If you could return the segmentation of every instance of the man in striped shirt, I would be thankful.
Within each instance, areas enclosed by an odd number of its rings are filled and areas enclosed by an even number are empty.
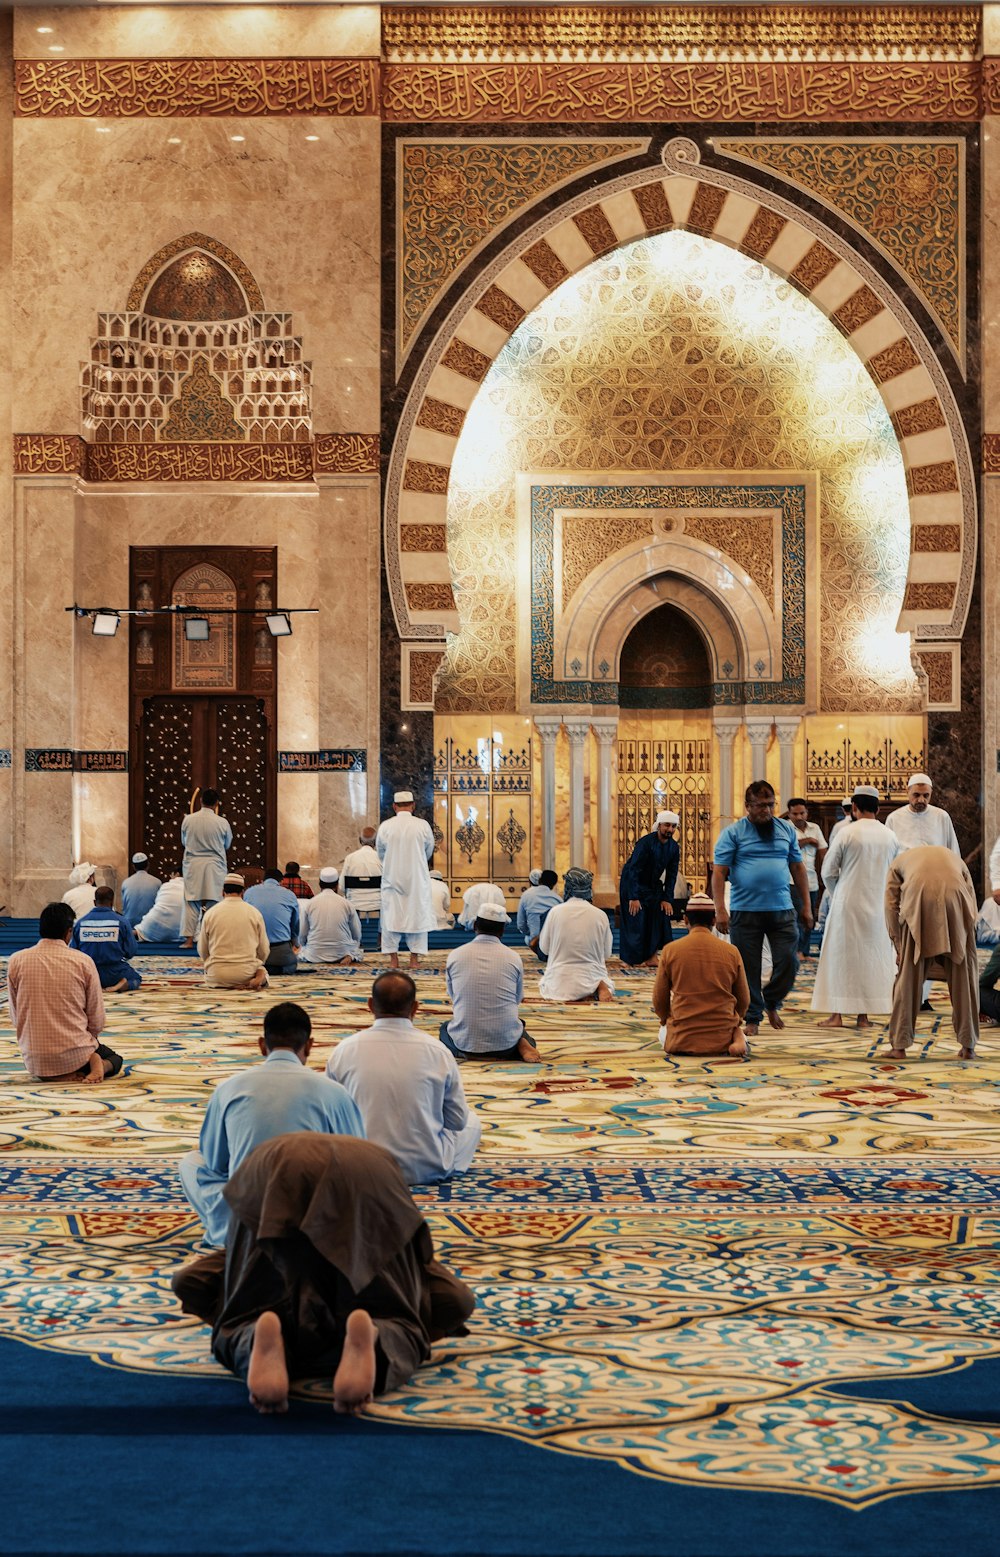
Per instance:
[[[453,1005],[453,1017],[439,1029],[442,1042],[459,1057],[493,1060],[507,1059],[538,1063],[542,1060],[517,1012],[523,995],[523,967],[518,954],[500,944],[508,918],[503,905],[485,901],[480,905],[474,923],[475,939],[449,953],[446,964],[446,986]]]
[[[97,969],[92,959],[68,946],[74,922],[73,909],[66,903],[49,903],[39,919],[39,944],[13,954],[8,967],[8,986],[10,1010],[25,1067],[35,1080],[98,1083],[118,1074],[123,1065],[122,1057],[98,1041],[105,1021],[105,1007]]]

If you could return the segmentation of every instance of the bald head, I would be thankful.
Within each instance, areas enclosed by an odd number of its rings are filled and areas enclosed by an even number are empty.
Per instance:
[[[375,979],[369,1004],[373,1014],[377,1017],[411,1018],[417,1006],[417,992],[414,980],[401,970],[386,970]]]

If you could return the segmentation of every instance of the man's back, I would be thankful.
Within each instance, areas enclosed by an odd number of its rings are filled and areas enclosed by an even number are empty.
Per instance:
[[[890,934],[897,943],[900,923],[908,928],[913,939],[915,954],[921,957],[950,956],[956,960],[963,959],[969,949],[974,957],[974,928],[977,906],[970,875],[962,860],[944,845],[925,845],[902,850],[891,863],[886,888],[886,916]]]
[[[343,957],[351,954],[361,941],[361,927],[356,910],[337,893],[325,888],[300,908],[303,956],[306,961],[339,961]]]
[[[235,894],[222,899],[205,914],[199,935],[198,947],[199,955],[206,961],[230,961],[239,962],[267,956],[268,945],[262,917],[259,912]],[[262,940],[264,945],[263,953],[258,952]]]
[[[298,934],[300,917],[299,902],[295,894],[273,879],[269,879],[248,889],[243,897],[243,901],[258,910],[263,917],[269,941],[273,945],[295,940]]]
[[[687,936],[669,943],[661,952],[654,985],[653,1006],[661,1021],[670,1020],[666,1052],[719,1052],[728,1046],[748,1007],[750,995],[740,952],[703,927],[691,927]]]
[[[260,1064],[225,1080],[217,1087],[210,1100],[201,1131],[200,1148],[211,1170],[230,1175],[256,1146],[273,1137],[306,1130],[361,1137],[365,1134],[360,1112],[343,1087],[305,1067],[292,1050],[276,1049]]]
[[[97,966],[119,964],[123,957],[131,957],[136,949],[134,933],[125,918],[110,907],[98,906],[74,923],[70,945],[74,949],[82,952],[93,960]]]
[[[22,1057],[29,1074],[41,1077],[63,1075],[87,1063],[105,1020],[104,1001],[95,964],[90,958],[70,948],[63,940],[45,938],[35,946],[13,954],[8,967],[8,989],[11,1012]]]
[[[211,808],[204,808],[185,816],[182,823],[182,841],[187,855],[192,858],[205,856],[225,858],[226,850],[233,839],[230,825],[226,819],[218,815]]]
[[[121,887],[122,914],[133,929],[139,921],[153,906],[159,889],[162,884],[161,879],[145,870],[135,872],[124,880]]]
[[[347,897],[359,913],[378,912],[381,900],[381,885],[382,865],[373,844],[360,846],[345,857],[341,870],[341,876]]]
[[[448,1024],[448,1033],[457,1048],[467,1053],[501,1052],[513,1048],[524,1029],[517,1010],[523,995],[523,970],[520,957],[492,934],[477,934],[473,940],[449,952],[446,964],[446,987],[453,1006],[453,1015]]]

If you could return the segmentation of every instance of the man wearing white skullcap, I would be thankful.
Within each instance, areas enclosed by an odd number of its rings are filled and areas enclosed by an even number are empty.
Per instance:
[[[210,907],[202,919],[197,942],[198,954],[204,964],[205,984],[215,987],[260,990],[269,983],[265,966],[270,948],[263,917],[258,909],[243,901],[244,877],[232,871],[223,877],[221,900]]]
[[[335,867],[323,867],[319,874],[320,891],[313,898],[300,903],[302,945],[301,960],[308,963],[345,964],[363,961],[361,920],[353,904],[340,895],[338,890],[339,872]]]
[[[375,841],[375,848],[382,867],[381,890],[381,950],[390,954],[390,967],[398,968],[400,941],[406,937],[411,972],[419,966],[419,955],[427,952],[427,932],[436,928],[437,916],[429,873],[429,862],[434,852],[434,837],[429,823],[413,816],[414,796],[410,790],[400,790],[393,795],[394,816],[381,823]]]
[[[941,846],[949,849],[961,859],[961,850],[950,816],[944,809],[931,804],[932,782],[927,773],[915,773],[909,778],[907,788],[908,804],[889,814],[885,824],[895,835],[904,849],[922,846]],[[932,1009],[929,1001],[930,983],[926,982],[923,991],[922,1009],[928,1011]]]
[[[857,1028],[870,1028],[869,1012],[883,1013],[891,1010],[895,964],[894,950],[884,920],[883,900],[888,869],[902,848],[897,838],[878,818],[880,795],[875,786],[859,785],[853,795],[854,824],[839,835],[830,848],[824,864],[824,877],[832,894],[811,1005],[813,1011],[831,1013],[819,1026],[840,1028],[843,1014],[855,1016]]]
[[[672,940],[673,894],[679,866],[679,848],[674,836],[680,819],[676,813],[667,809],[657,812],[654,831],[639,838],[621,873],[620,888],[620,958],[624,964],[656,966],[661,948]]]
[[[94,908],[96,892],[96,867],[89,862],[82,862],[72,869],[69,876],[69,889],[63,896],[62,901],[72,907],[77,918],[81,918]]]
[[[151,910],[162,882],[148,870],[148,857],[143,851],[132,855],[133,873],[123,881],[121,888],[122,915],[132,928]]]

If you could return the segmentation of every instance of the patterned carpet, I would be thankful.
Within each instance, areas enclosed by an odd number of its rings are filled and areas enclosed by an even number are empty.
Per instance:
[[[479,1305],[469,1338],[443,1344],[407,1390],[379,1401],[371,1414],[387,1422],[494,1430],[543,1447],[606,1460],[670,1482],[815,1495],[856,1509],[888,1496],[1000,1483],[1000,1407],[995,1422],[937,1416],[911,1403],[927,1377],[1000,1359],[1000,1123],[995,1104],[999,1065],[989,1033],[977,1064],[958,1064],[943,990],[934,989],[935,1014],[922,1017],[914,1059],[900,1066],[879,1055],[880,1022],[871,1034],[819,1032],[808,1010],[812,971],[802,973],[782,1033],[761,1032],[751,1063],[663,1059],[648,1001],[652,974],[621,972],[614,1007],[561,1007],[537,1003],[537,966],[529,962],[527,1021],[545,1064],[462,1067],[468,1093],[484,1121],[483,1147],[471,1173],[419,1196],[443,1257],[476,1288]],[[0,1335],[124,1368],[223,1378],[207,1351],[208,1330],[178,1314],[167,1281],[201,1236],[176,1184],[175,1158],[195,1142],[205,1101],[215,1082],[251,1061],[268,999],[295,998],[311,1010],[319,1068],[339,1035],[364,1025],[375,956],[361,968],[285,979],[270,996],[207,991],[189,960],[144,959],[144,988],[134,997],[109,997],[108,1041],[126,1055],[127,1075],[100,1088],[36,1086],[23,1075],[5,1004],[0,1012],[0,1135],[4,1272]],[[418,982],[428,1031],[448,1012],[440,962],[429,963]],[[329,1382],[305,1386],[311,1396],[329,1393]]]

